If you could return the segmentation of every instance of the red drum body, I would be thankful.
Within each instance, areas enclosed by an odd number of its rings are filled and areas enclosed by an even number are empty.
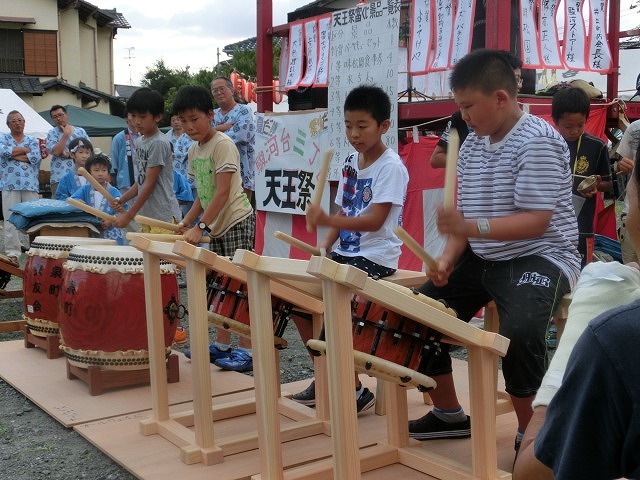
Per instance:
[[[70,364],[83,368],[98,366],[107,370],[135,370],[148,368],[149,363],[142,253],[133,247],[121,246],[77,247],[72,250],[65,265],[60,295],[58,319],[60,325],[61,347]],[[168,355],[178,324],[177,318],[170,319],[168,315],[180,301],[175,266],[161,262],[161,282],[163,313],[162,319],[165,345]]]
[[[219,315],[235,320],[246,325],[250,325],[250,317],[248,299],[247,284],[241,281],[220,273],[213,273],[208,286],[208,295],[209,311],[216,313]],[[292,313],[293,305],[285,301],[272,296],[272,307],[274,331],[274,335],[281,337]]]
[[[388,310],[362,297],[354,296],[352,302],[353,345],[354,349],[392,362],[414,370],[418,370],[423,347],[426,341],[428,328],[410,319]]]
[[[60,294],[63,272],[63,264],[66,260],[72,248],[79,245],[115,245],[115,241],[104,239],[96,239],[81,237],[38,236],[34,239],[28,252],[28,258],[23,275],[23,293],[25,309],[24,317],[31,333],[40,337],[59,334],[58,315],[58,298]]]

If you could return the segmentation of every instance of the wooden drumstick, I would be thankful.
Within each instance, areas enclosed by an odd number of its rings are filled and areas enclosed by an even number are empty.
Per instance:
[[[327,181],[328,172],[330,165],[331,159],[333,156],[333,149],[329,149],[324,153],[323,161],[320,168],[317,185],[314,193],[314,197],[311,204],[318,206],[321,202],[326,181]],[[308,232],[312,232],[313,227],[307,219],[306,227]]]
[[[168,222],[163,221],[140,215],[136,215],[134,218],[135,221],[141,224],[158,227],[161,228],[176,232],[179,230],[179,226],[175,224]]]
[[[447,146],[445,179],[443,204],[445,208],[453,208],[455,205],[457,168],[458,153],[460,144],[459,139],[459,135],[455,129],[451,129],[448,139]]]
[[[77,171],[81,175],[101,194],[111,203],[116,201],[116,199],[99,183],[97,179],[96,179],[83,167],[78,167]]]
[[[132,240],[137,237],[142,237],[147,238],[151,240],[163,242],[173,242],[181,240],[185,240],[184,239],[183,235],[173,234],[159,234],[139,232],[127,232],[124,237],[128,240]],[[200,241],[207,241],[204,236]]]
[[[321,255],[320,249],[303,241],[279,231],[275,231],[273,235],[277,238],[312,255],[317,256]]]
[[[74,206],[79,209],[84,211],[97,217],[111,222],[115,221],[116,217],[107,213],[90,206],[81,201],[71,198],[67,198],[66,202]]]
[[[433,271],[438,271],[438,267],[436,262],[434,258],[430,256],[416,240],[405,230],[400,226],[395,226],[394,231],[398,237],[402,240],[405,245]]]

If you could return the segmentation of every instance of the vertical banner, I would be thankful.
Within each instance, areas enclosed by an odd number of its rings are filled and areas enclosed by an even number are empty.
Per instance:
[[[521,37],[521,48],[523,64],[523,68],[539,68],[542,66],[540,57],[538,31],[536,24],[536,8],[537,0],[520,0]]]
[[[318,65],[318,52],[319,48],[318,35],[318,24],[316,19],[312,19],[303,23],[303,28],[306,56],[306,69],[305,74],[298,86],[308,87],[314,84],[316,78]]]
[[[586,70],[587,66],[585,60],[586,55],[585,48],[586,50],[585,41],[586,35],[584,21],[582,15],[582,5],[584,0],[565,0],[565,19],[564,32],[563,55],[565,64],[567,68],[575,70]]]
[[[611,71],[612,66],[611,53],[606,33],[607,5],[607,0],[590,0],[590,27],[588,57],[588,70],[595,71],[603,73],[607,73]]]
[[[448,68],[451,43],[453,28],[453,4],[452,0],[435,0],[436,13],[435,22],[435,49],[430,71],[446,70]]]
[[[382,88],[388,95],[391,101],[391,126],[383,138],[384,143],[389,147],[397,150],[397,131],[398,55],[400,0],[388,0],[384,2],[377,0],[365,5],[333,13],[330,49],[330,74],[328,98],[329,129],[330,147],[334,149],[334,155],[329,173],[329,179],[336,180],[340,177],[342,164],[347,155],[353,151],[345,135],[343,107],[346,96],[354,88],[363,84],[374,84]]]
[[[307,205],[314,197],[323,152],[327,149],[328,138],[327,134],[328,120],[326,108],[310,111],[278,113],[269,112],[256,114],[256,150],[255,183],[256,209],[291,214],[305,215]],[[329,211],[329,188],[325,188],[321,203],[325,211]]]
[[[284,37],[282,41],[281,46],[279,64],[279,84],[283,86],[286,84],[287,73],[287,69],[289,61],[289,41],[288,37]]]
[[[559,69],[564,68],[564,64],[561,55],[556,18],[559,5],[559,0],[541,0],[539,18],[539,46],[542,63],[547,68]]]
[[[329,15],[318,18],[319,44],[319,55],[317,73],[315,83],[315,87],[327,87],[328,85],[329,62],[330,42],[331,19],[331,15]]]
[[[285,89],[295,89],[299,85],[303,72],[303,59],[304,51],[303,28],[302,22],[296,22],[291,25],[289,35],[289,48],[287,72],[285,83]]]
[[[472,29],[474,17],[475,0],[458,0],[458,5],[455,18],[453,34],[451,45],[451,52],[449,66],[452,69],[460,59],[470,52],[472,39]]]
[[[425,73],[428,68],[429,55],[431,50],[432,24],[432,18],[431,13],[432,9],[431,0],[412,0],[411,9],[412,14],[409,57],[410,60],[408,70],[412,75],[419,75]]]

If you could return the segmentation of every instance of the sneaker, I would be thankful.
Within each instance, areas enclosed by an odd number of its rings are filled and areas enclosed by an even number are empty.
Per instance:
[[[369,389],[365,387],[362,391],[360,395],[356,398],[357,412],[359,413],[367,410],[371,408],[375,403],[375,397],[373,393]]]
[[[231,349],[227,350],[222,350],[217,348],[215,344],[210,344],[209,347],[210,363],[215,363],[218,359],[225,358],[229,357],[232,353]],[[191,358],[191,351],[186,349],[183,353],[187,358]]]
[[[305,406],[314,407],[316,403],[315,400],[315,381],[312,381],[310,385],[304,390],[292,396],[291,399]]]
[[[224,370],[228,370],[232,371],[241,372],[249,371],[253,370],[253,365],[252,356],[245,351],[237,349],[232,351],[228,357],[224,358],[220,358],[213,363],[215,365]]]
[[[468,415],[465,421],[450,423],[441,420],[430,411],[424,416],[416,420],[409,421],[409,437],[421,440],[425,440],[445,438],[467,438],[471,436],[470,419]]]
[[[180,326],[176,328],[176,332],[174,338],[174,343],[177,344],[182,344],[187,343],[187,333],[184,327]]]

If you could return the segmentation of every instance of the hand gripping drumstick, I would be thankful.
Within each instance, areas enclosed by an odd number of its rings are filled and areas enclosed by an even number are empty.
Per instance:
[[[275,231],[273,235],[277,238],[312,255],[317,256],[321,256],[321,250],[318,248],[303,241],[279,231]]]
[[[327,178],[331,160],[333,156],[333,149],[329,149],[325,152],[319,173],[317,185],[315,191],[314,199],[312,201],[312,205],[320,205]],[[307,223],[306,227],[308,232],[310,232],[314,229],[307,219]]]
[[[136,215],[134,218],[135,221],[141,224],[158,227],[172,231],[177,232],[179,229],[178,225],[172,223],[159,220],[144,216],[140,215]]]
[[[116,217],[100,210],[94,208],[78,200],[70,198],[66,198],[66,202],[74,206],[79,209],[84,211],[97,217],[111,222],[115,221]]]
[[[458,133],[455,129],[451,129],[448,140],[446,159],[446,166],[444,192],[444,197],[443,202],[444,208],[453,208],[455,204],[456,188],[457,165],[459,146],[460,145]]]
[[[438,267],[436,262],[434,258],[427,254],[420,244],[405,230],[400,226],[395,226],[394,231],[398,237],[402,240],[407,247],[433,271],[438,271]]]
[[[84,167],[78,167],[78,173],[84,177],[92,186],[110,202],[115,202],[116,200]]]

